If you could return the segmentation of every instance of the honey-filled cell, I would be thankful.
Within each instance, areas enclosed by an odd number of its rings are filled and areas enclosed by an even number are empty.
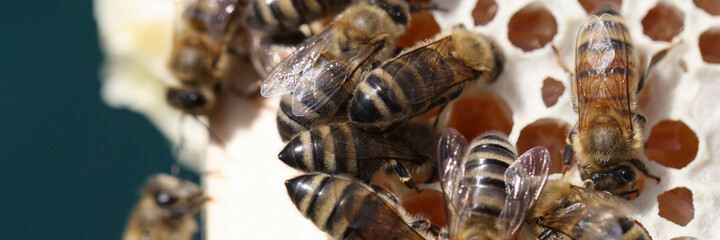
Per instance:
[[[699,46],[702,57],[705,62],[712,63],[720,63],[720,27],[715,27],[707,30],[702,33],[699,38]]]
[[[498,7],[497,3],[493,0],[478,0],[474,9],[471,14],[473,18],[474,22],[476,26],[480,25],[484,25],[490,22],[494,17],[497,11]]]
[[[665,2],[659,2],[654,8],[650,9],[643,19],[642,18],[643,31],[645,35],[656,41],[664,41],[669,42],[683,30],[684,24],[683,22],[685,14],[675,7]]]
[[[684,167],[694,160],[698,150],[698,139],[695,133],[686,125],[681,121],[664,120],[653,126],[646,144],[645,153],[648,159],[655,161],[667,167],[679,169]]]
[[[464,96],[457,99],[453,105],[448,121],[447,127],[452,127],[456,129],[466,137],[468,141],[490,130],[494,130],[499,131],[505,134],[509,134],[513,125],[512,114],[512,110],[502,97],[491,91],[478,91],[469,96]]]
[[[686,226],[694,217],[693,195],[691,191],[684,187],[678,187],[657,196],[659,211],[658,215],[668,220],[681,226]]]
[[[396,43],[397,47],[407,48],[411,47],[420,42],[424,40],[432,38],[436,35],[441,32],[440,28],[433,16],[429,11],[420,11],[411,14],[411,21],[409,26],[406,30],[405,33],[397,38]]]
[[[697,7],[702,9],[706,12],[710,14],[715,16],[720,15],[720,0],[693,0],[693,2]]]
[[[550,169],[550,173],[561,173],[563,166],[563,154],[566,144],[565,140],[570,131],[571,127],[568,123],[559,120],[546,118],[544,119],[540,119],[530,124],[521,130],[519,138],[516,145],[519,155],[532,148],[538,146],[543,146],[547,148],[550,154],[551,164]]]
[[[557,102],[559,97],[561,96],[565,89],[565,86],[559,81],[555,79],[548,77],[543,81],[543,85],[541,89],[541,93],[544,103],[548,108],[554,106]]]
[[[557,32],[557,23],[554,17],[541,2],[534,2],[521,9],[512,16],[508,24],[508,38],[513,45],[527,52],[544,47],[548,43],[553,39]]]
[[[442,228],[446,226],[446,214],[445,205],[442,192],[432,189],[424,189],[418,193],[416,192],[408,193],[400,197],[400,202],[402,206],[410,215],[428,219],[434,224]]]

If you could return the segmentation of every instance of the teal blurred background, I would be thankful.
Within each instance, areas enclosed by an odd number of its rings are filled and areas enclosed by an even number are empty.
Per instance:
[[[156,129],[141,115],[125,110],[112,109],[103,103],[100,96],[100,81],[98,71],[103,59],[99,46],[96,25],[92,13],[92,1],[7,1],[1,9],[2,33],[0,40],[0,62],[1,76],[0,95],[5,101],[0,112],[0,160],[3,171],[0,175],[2,186],[0,205],[0,239],[120,239],[127,216],[138,196],[139,188],[150,174],[162,171],[167,172],[172,159],[168,144]]]

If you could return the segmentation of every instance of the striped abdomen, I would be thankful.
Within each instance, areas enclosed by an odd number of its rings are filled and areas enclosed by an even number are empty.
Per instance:
[[[292,95],[284,95],[281,99],[276,119],[277,123],[277,127],[282,140],[286,142],[300,132],[309,130],[313,123],[320,118],[334,116],[341,106],[339,103],[344,101],[330,101],[319,109],[304,116],[295,116],[292,111]]]
[[[432,48],[420,48],[400,56],[384,64],[380,67],[372,71],[370,75],[358,85],[354,96],[349,107],[349,116],[353,121],[364,122],[385,122],[400,119],[409,119],[428,111],[435,107],[446,103],[460,95],[463,88],[462,84],[454,86],[428,86],[431,81],[438,79],[447,79],[466,78],[465,74],[457,74],[453,71],[438,71],[438,69],[457,69],[462,67],[457,60],[448,58],[443,54]],[[440,91],[433,96],[427,98],[423,97],[430,88],[441,88],[450,87],[444,91]],[[475,78],[481,73],[479,72],[471,78]]]
[[[321,19],[328,15],[338,13],[344,9],[354,1],[351,0],[253,0],[248,6],[244,17],[246,26],[272,33],[278,32],[283,29],[297,29],[300,25]]]
[[[632,110],[635,104],[635,95],[639,90],[642,83],[638,82],[639,71],[636,66],[637,60],[628,30],[623,19],[614,12],[610,12],[597,16],[590,16],[579,32],[576,48],[576,95],[580,119],[579,124],[580,130],[587,129],[594,124],[606,124],[614,122],[606,118],[597,120],[597,116],[606,116],[611,118],[623,127],[623,131],[632,131]]]
[[[510,165],[516,160],[517,154],[515,149],[504,136],[499,133],[492,132],[475,139],[469,146],[468,151],[463,159],[464,178],[460,180],[461,188],[465,196],[459,196],[459,199],[467,199],[468,203],[467,206],[471,208],[472,216],[465,224],[462,228],[467,230],[459,232],[472,235],[485,236],[489,239],[500,236],[496,227],[496,223],[502,211],[505,207],[505,202],[507,195],[506,191],[505,172]]]
[[[362,183],[344,177],[333,177],[322,174],[311,174],[297,177],[286,181],[285,184],[290,198],[300,212],[320,229],[331,235],[335,239],[350,239],[372,237],[371,239],[384,238],[423,239],[407,225],[404,219],[399,216],[396,209]],[[384,226],[377,226],[380,222]]]

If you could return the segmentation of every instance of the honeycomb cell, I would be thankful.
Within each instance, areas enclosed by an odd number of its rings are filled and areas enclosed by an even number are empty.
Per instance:
[[[657,197],[659,206],[659,215],[664,218],[681,226],[686,226],[694,217],[694,210],[692,192],[688,189],[684,187],[679,187],[661,194]]]
[[[684,236],[682,237],[677,237],[670,239],[673,240],[698,240],[698,239],[694,237]]]
[[[661,1],[654,8],[650,9],[642,21],[643,29],[644,34],[656,41],[664,41],[669,42],[678,34],[683,30],[684,25],[683,20],[685,15],[680,10],[673,6]]]
[[[551,162],[550,173],[561,173],[563,166],[563,152],[566,145],[565,140],[570,131],[571,127],[568,123],[559,120],[546,118],[544,119],[540,119],[526,126],[520,133],[518,141],[516,145],[518,150],[519,155],[532,148],[538,146],[543,146],[547,148],[550,153]]]
[[[409,26],[404,34],[398,37],[396,41],[396,45],[400,47],[406,48],[414,46],[418,42],[431,38],[440,32],[440,28],[432,15],[429,11],[420,11],[411,14],[411,21]]]
[[[465,96],[458,98],[454,104],[448,120],[447,126],[455,128],[460,132],[469,140],[474,138],[489,130],[496,130],[502,132],[507,135],[511,131],[513,124],[512,115],[512,111],[508,104],[499,96],[491,91],[480,91],[470,96]]]
[[[597,11],[602,8],[609,7],[607,8],[613,9],[617,11],[620,7],[622,2],[621,0],[579,0],[579,2],[588,14],[591,14]]]
[[[550,107],[556,104],[559,98],[565,90],[565,86],[559,81],[549,77],[543,81],[543,85],[541,91],[544,104],[548,107]]]
[[[694,4],[698,7],[702,9],[706,12],[710,14],[715,16],[720,15],[720,0],[693,0]]]
[[[681,121],[663,120],[653,127],[646,145],[645,153],[648,158],[661,164],[668,167],[679,169],[684,167],[694,160],[698,150],[698,139],[694,132],[686,125]]]
[[[710,63],[720,63],[720,27],[715,27],[707,30],[700,35],[699,40],[699,45],[700,51],[704,61]]]
[[[512,44],[526,52],[541,48],[551,41],[557,32],[557,23],[554,17],[545,7],[542,3],[534,2],[529,4],[514,14],[511,18],[508,24],[508,37]]]
[[[496,13],[498,8],[497,3],[493,0],[478,0],[474,9],[471,14],[473,16],[474,22],[476,26],[480,25],[484,25],[490,22],[494,17]]]
[[[434,224],[442,228],[442,227],[446,226],[446,212],[442,192],[432,189],[423,189],[420,193],[414,192],[400,196],[400,201],[403,208],[411,215],[429,219]]]

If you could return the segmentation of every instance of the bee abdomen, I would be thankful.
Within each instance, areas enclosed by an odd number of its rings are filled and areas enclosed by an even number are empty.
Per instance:
[[[277,124],[278,130],[282,140],[285,142],[289,141],[293,136],[300,132],[308,130],[315,120],[319,118],[318,114],[312,113],[305,116],[295,116],[292,112],[292,95],[286,95],[281,98],[276,120]]]
[[[341,238],[347,228],[348,223],[337,209],[338,205],[345,199],[349,201],[357,201],[370,194],[370,190],[362,191],[356,187],[351,187],[352,182],[342,178],[333,178],[327,175],[314,174],[297,177],[286,181],[285,184],[291,200],[296,206],[299,211],[321,229],[336,238]]]
[[[335,144],[336,140],[355,139],[356,134],[354,129],[349,128],[346,124],[330,124],[332,125],[321,126],[308,131],[304,131],[295,136],[278,155],[279,159],[291,167],[308,172],[316,171],[330,174],[343,173],[358,176],[358,168],[355,161],[346,158],[355,156],[353,144],[349,143],[343,144]]]
[[[500,214],[503,208],[506,197],[504,174],[507,169],[516,159],[516,149],[508,142],[506,138],[498,133],[488,133],[474,140],[471,144],[464,160],[464,175],[469,176],[462,180],[468,188],[468,200],[471,204],[473,213],[478,215],[479,220],[494,221]]]
[[[632,220],[626,217],[621,217],[617,219],[622,229],[623,237],[622,235],[622,240],[648,240],[650,239],[641,227]]]
[[[254,28],[269,31],[277,31],[281,29],[296,29],[301,25],[320,19],[331,13],[335,13],[340,11],[349,5],[353,1],[347,0],[274,0],[270,1],[264,0],[255,0],[250,5],[245,17],[245,21],[248,26]]]

